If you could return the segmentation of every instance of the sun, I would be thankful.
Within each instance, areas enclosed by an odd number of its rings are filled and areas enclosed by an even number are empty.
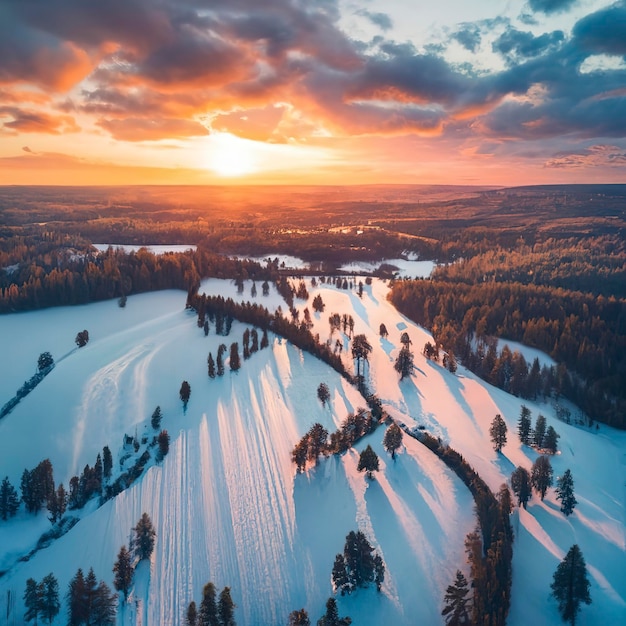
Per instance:
[[[211,152],[208,164],[208,168],[221,177],[240,177],[254,172],[258,169],[254,153],[249,141],[234,136],[228,133],[216,133],[211,138]]]

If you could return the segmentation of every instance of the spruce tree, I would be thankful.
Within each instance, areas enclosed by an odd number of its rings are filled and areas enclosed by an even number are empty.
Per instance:
[[[40,586],[41,590],[40,603],[40,613],[44,622],[51,624],[54,619],[58,614],[60,610],[59,589],[58,581],[52,573],[51,573],[44,577]]]
[[[414,367],[414,356],[407,343],[400,350],[394,364],[394,368],[401,376],[400,380],[404,380],[404,378],[412,374]]]
[[[158,448],[157,460],[160,461],[168,454],[170,445],[170,438],[169,434],[167,430],[162,430],[159,434],[157,438]]]
[[[219,626],[218,610],[217,603],[217,595],[215,587],[212,582],[208,582],[203,588],[199,614],[198,626]]]
[[[518,422],[518,436],[521,443],[525,445],[530,445],[531,441],[531,413],[527,406],[522,405]]]
[[[112,471],[113,461],[111,452],[109,446],[104,446],[103,451],[103,473],[104,479],[110,478]]]
[[[327,446],[328,431],[319,423],[315,423],[309,430],[307,434],[308,436],[308,451],[307,456],[309,461],[314,461],[317,465],[319,456]]]
[[[223,376],[224,374],[224,366],[223,361],[222,352],[218,350],[217,356],[216,359],[216,370],[217,376]]]
[[[292,611],[289,616],[289,626],[310,626],[311,624],[307,611],[303,608],[301,609]]]
[[[317,397],[321,402],[324,407],[328,401],[329,403],[330,397],[330,392],[328,387],[326,383],[322,382],[318,387],[317,392]]]
[[[186,380],[182,382],[181,387],[179,393],[180,398],[183,403],[184,410],[186,411],[187,405],[190,398],[191,390],[189,383]]]
[[[339,591],[343,597],[343,595],[351,593],[352,589],[347,572],[345,560],[343,554],[337,554],[335,560],[332,571],[332,579],[335,592]]]
[[[392,423],[385,433],[383,440],[383,445],[387,451],[391,453],[393,459],[395,459],[396,450],[401,446],[403,438],[402,430],[396,423]]]
[[[553,454],[557,453],[559,435],[552,426],[548,426],[544,438],[543,443],[543,447],[548,451]]]
[[[127,601],[129,592],[132,585],[134,572],[131,560],[131,555],[125,545],[122,545],[113,568],[114,575],[114,585],[115,589],[123,594],[125,603]]]
[[[377,591],[381,592],[382,584],[384,582],[385,574],[385,568],[384,563],[381,556],[377,552],[374,556],[374,581],[376,585]]]
[[[232,600],[229,587],[225,587],[220,593],[218,601],[218,614],[220,626],[236,626],[236,622],[234,618],[234,610],[236,606]]]
[[[75,576],[69,582],[67,595],[68,617],[68,626],[77,626],[87,623],[89,618],[89,613],[87,604],[88,600],[88,592],[84,575],[82,569],[79,568]]]
[[[533,442],[535,447],[539,448],[543,447],[544,443],[544,438],[546,431],[546,419],[542,414],[538,415],[533,433]]]
[[[569,469],[564,472],[563,476],[557,479],[556,494],[556,499],[561,501],[560,510],[568,517],[573,511],[577,503],[577,501],[574,495],[574,485],[573,478]]]
[[[144,512],[137,524],[133,529],[134,533],[134,538],[132,544],[133,551],[138,560],[149,559],[153,551],[154,547],[156,534],[150,518],[148,514]]]
[[[185,622],[185,626],[198,626],[198,615],[195,601],[191,601],[189,605],[186,613]]]
[[[251,354],[256,353],[259,349],[259,344],[258,333],[256,329],[252,329],[250,335],[251,341],[250,350]]]
[[[552,486],[553,482],[553,469],[547,456],[539,456],[534,463],[531,469],[531,485],[539,492],[541,500],[543,501],[548,488]]]
[[[359,462],[356,470],[360,472],[366,470],[368,479],[373,479],[373,472],[379,470],[379,458],[369,444],[361,453],[359,458]]]
[[[0,519],[5,520],[15,515],[19,508],[20,501],[16,490],[9,480],[7,475],[0,485]]]
[[[333,596],[326,601],[326,613],[317,621],[317,626],[350,626],[352,622],[350,617],[339,618],[337,603]]]
[[[263,332],[260,344],[260,349],[268,348],[269,344],[269,343],[267,331],[268,330],[264,329]]]
[[[90,620],[86,623],[101,626],[115,626],[116,622],[116,608],[117,596],[110,589],[104,581],[100,581],[92,595],[92,599],[90,605]]]
[[[236,372],[240,369],[241,365],[238,349],[238,342],[233,342],[230,347],[230,353],[229,364],[231,371]]]
[[[513,472],[511,476],[511,487],[518,500],[518,505],[527,508],[527,503],[532,495],[531,489],[530,474],[525,468],[518,466]]]
[[[586,563],[578,545],[574,544],[570,549],[564,559],[558,566],[554,574],[551,586],[553,597],[557,600],[559,612],[563,621],[575,625],[577,615],[580,610],[581,603],[590,604],[592,600],[589,593],[590,583],[587,576]]]
[[[154,411],[151,417],[151,425],[154,430],[159,430],[160,428],[162,418],[162,414],[160,406],[157,406]],[[181,394],[182,392],[182,386],[181,388]],[[182,394],[181,397],[182,400]],[[188,396],[187,399],[188,401]]]
[[[453,584],[448,586],[444,598],[445,606],[441,613],[445,618],[445,623],[449,626],[461,626],[470,624],[470,618],[468,606],[469,598],[467,597],[469,589],[467,580],[461,571],[457,570],[455,580]]]
[[[36,624],[39,615],[40,599],[40,590],[38,589],[38,585],[35,579],[29,578],[26,582],[26,586],[23,599],[26,610],[24,614],[24,618],[25,622],[35,621]]]
[[[490,435],[492,443],[496,452],[500,452],[502,448],[507,442],[507,426],[500,414],[497,414],[492,421],[490,428]]]
[[[292,462],[296,464],[297,470],[299,473],[303,472],[306,466],[306,461],[308,457],[308,433],[297,443],[292,451]]]

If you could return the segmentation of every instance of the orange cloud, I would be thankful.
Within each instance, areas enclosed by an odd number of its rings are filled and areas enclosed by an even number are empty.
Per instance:
[[[39,111],[26,110],[16,107],[0,107],[0,130],[17,133],[34,133],[57,134],[71,133],[80,131],[80,127],[76,123],[73,117],[66,115],[56,115]],[[2,121],[2,118],[8,119],[8,121]]]

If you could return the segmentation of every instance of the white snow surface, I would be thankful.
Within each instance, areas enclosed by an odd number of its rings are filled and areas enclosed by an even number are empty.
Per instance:
[[[138,245],[126,244],[104,243],[96,243],[92,244],[99,252],[104,252],[110,247],[123,250],[127,253],[136,252],[140,249],[143,248],[156,255],[160,255],[168,253],[176,253],[185,252],[191,250],[196,250],[197,246],[195,245],[181,244],[154,244]]]
[[[429,451],[407,435],[394,463],[382,447],[384,425],[343,455],[324,459],[297,476],[289,456],[294,444],[317,420],[333,431],[348,413],[365,404],[357,392],[325,364],[271,334],[270,348],[242,362],[241,370],[210,381],[206,372],[207,354],[240,339],[245,326],[235,322],[230,337],[204,336],[193,313],[184,310],[185,294],[176,290],[131,296],[124,310],[114,301],[0,317],[0,344],[3,350],[0,403],[6,402],[35,369],[38,355],[46,349],[53,354],[57,366],[0,424],[0,474],[19,488],[20,474],[46,458],[52,460],[56,481],[65,485],[108,444],[114,455],[114,472],[119,471],[123,434],[154,435],[148,420],[158,404],[171,439],[170,452],[161,464],[152,463],[139,481],[100,508],[89,502],[76,527],[25,562],[17,562],[50,526],[43,512],[33,517],[22,511],[0,528],[0,616],[7,616],[8,591],[12,593],[11,623],[22,623],[24,581],[54,572],[63,594],[78,567],[91,568],[112,587],[112,567],[119,549],[144,511],[150,515],[158,534],[152,560],[139,566],[128,606],[118,612],[118,624],[151,625],[181,624],[189,601],[200,601],[202,586],[211,579],[219,589],[230,585],[239,626],[287,624],[289,612],[305,606],[314,624],[323,613],[326,599],[331,595],[331,568],[349,530],[363,530],[387,564],[386,578],[381,594],[372,588],[337,598],[341,615],[351,615],[355,626],[441,624],[442,597],[457,568],[468,572],[462,542],[475,523],[471,495],[461,482]],[[429,334],[398,313],[386,299],[388,287],[375,279],[362,296],[327,285],[309,286],[309,302],[294,301],[301,311],[308,305],[322,342],[329,337],[328,317],[332,312],[352,314],[356,333],[366,333],[373,347],[365,377],[392,416],[410,426],[421,424],[462,453],[494,490],[521,464],[529,469],[538,453],[518,443],[515,431],[522,401],[484,383],[460,366],[456,376],[420,356]],[[555,568],[573,543],[579,543],[588,565],[593,603],[581,609],[578,625],[623,624],[626,618],[626,561],[625,516],[626,434],[601,425],[599,430],[586,430],[557,421],[551,406],[526,402],[535,417],[541,412],[560,434],[560,453],[551,459],[557,477],[570,468],[579,504],[570,518],[564,517],[551,489],[543,503],[534,495],[527,509],[512,514],[515,532],[512,606],[508,621],[511,626],[561,624],[549,587]],[[403,330],[412,338],[416,368],[412,377],[400,383],[393,367]],[[370,443],[380,456],[381,468],[372,482],[356,471],[359,451]],[[502,414],[510,430],[502,455],[493,451],[487,431],[495,413]],[[232,281],[204,280],[203,291],[250,300],[250,281],[239,296]],[[256,301],[272,309],[282,303],[274,289],[265,299],[258,284]],[[177,395],[182,380],[189,381],[192,391],[186,414]],[[323,408],[315,396],[320,381],[331,390],[330,408]],[[91,340],[83,349],[74,348],[73,337],[86,327]],[[327,306],[323,314],[313,313],[310,302],[318,292]],[[382,322],[390,331],[387,340],[377,334]],[[66,621],[64,601],[56,624]],[[348,347],[348,338],[335,330],[333,341],[339,336]],[[349,346],[342,357],[352,367]]]

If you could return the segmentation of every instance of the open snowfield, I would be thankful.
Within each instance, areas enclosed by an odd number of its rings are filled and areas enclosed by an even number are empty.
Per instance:
[[[114,301],[0,317],[0,344],[3,350],[0,403],[5,403],[35,370],[38,354],[50,350],[58,365],[6,418],[0,420],[0,479],[6,475],[18,487],[22,471],[50,457],[57,481],[65,484],[109,444],[118,470],[123,435],[150,432],[149,415],[160,404],[171,439],[170,452],[160,465],[153,464],[132,487],[98,509],[91,503],[74,529],[25,563],[15,563],[50,526],[43,512],[34,518],[21,512],[10,522],[0,522],[0,571],[0,624],[7,614],[7,592],[14,594],[10,623],[21,624],[24,581],[54,572],[63,594],[77,567],[90,568],[111,585],[116,554],[144,510],[151,516],[158,535],[152,562],[138,573],[130,605],[118,615],[118,623],[150,625],[180,624],[189,601],[199,602],[202,586],[210,579],[219,587],[231,586],[239,626],[286,625],[290,610],[306,607],[314,624],[331,592],[331,568],[349,530],[362,529],[384,559],[388,570],[381,595],[372,588],[338,600],[341,615],[351,615],[354,625],[440,624],[443,593],[458,567],[466,570],[463,539],[474,526],[471,495],[459,480],[421,444],[407,437],[395,463],[382,448],[384,425],[343,456],[326,459],[299,476],[289,458],[293,445],[317,420],[333,431],[348,413],[365,404],[357,392],[325,364],[273,336],[268,349],[252,355],[237,373],[210,381],[205,370],[208,352],[241,339],[245,325],[234,322],[230,337],[204,336],[193,313],[184,311],[185,293],[170,291],[129,297],[125,310]],[[528,403],[534,421],[540,411],[560,434],[561,453],[551,460],[557,476],[570,467],[579,504],[571,517],[564,518],[551,490],[543,503],[533,496],[527,511],[515,512],[514,576],[510,626],[561,623],[548,591],[554,569],[573,543],[579,544],[589,567],[593,605],[582,608],[579,625],[620,624],[626,622],[626,555],[625,524],[626,434],[603,427],[593,433],[555,420],[553,407]],[[522,401],[487,385],[461,367],[455,376],[420,356],[428,334],[399,314],[386,300],[387,286],[376,279],[360,299],[355,292],[324,285],[309,289],[310,302],[294,301],[302,311],[319,292],[327,306],[324,313],[311,315],[322,340],[329,337],[328,317],[332,312],[352,314],[356,333],[366,333],[374,348],[365,376],[392,416],[410,426],[421,424],[460,451],[495,490],[518,464],[530,468],[537,452],[519,444],[514,432]],[[393,365],[405,329],[414,343],[415,375],[399,384]],[[359,450],[371,443],[381,459],[381,470],[371,482],[356,471]],[[509,442],[498,456],[491,447],[488,430],[495,413],[501,413],[509,426]],[[211,279],[202,284],[207,293],[250,299],[250,282],[239,297],[233,283]],[[177,396],[182,379],[190,382],[192,391],[186,415]],[[331,390],[331,408],[323,408],[315,396],[320,381]],[[89,329],[90,344],[77,350],[72,341],[81,329]],[[256,300],[272,309],[282,302],[274,291],[264,299],[259,290]],[[386,323],[389,339],[378,337],[379,323]],[[65,622],[64,606],[55,623]]]

